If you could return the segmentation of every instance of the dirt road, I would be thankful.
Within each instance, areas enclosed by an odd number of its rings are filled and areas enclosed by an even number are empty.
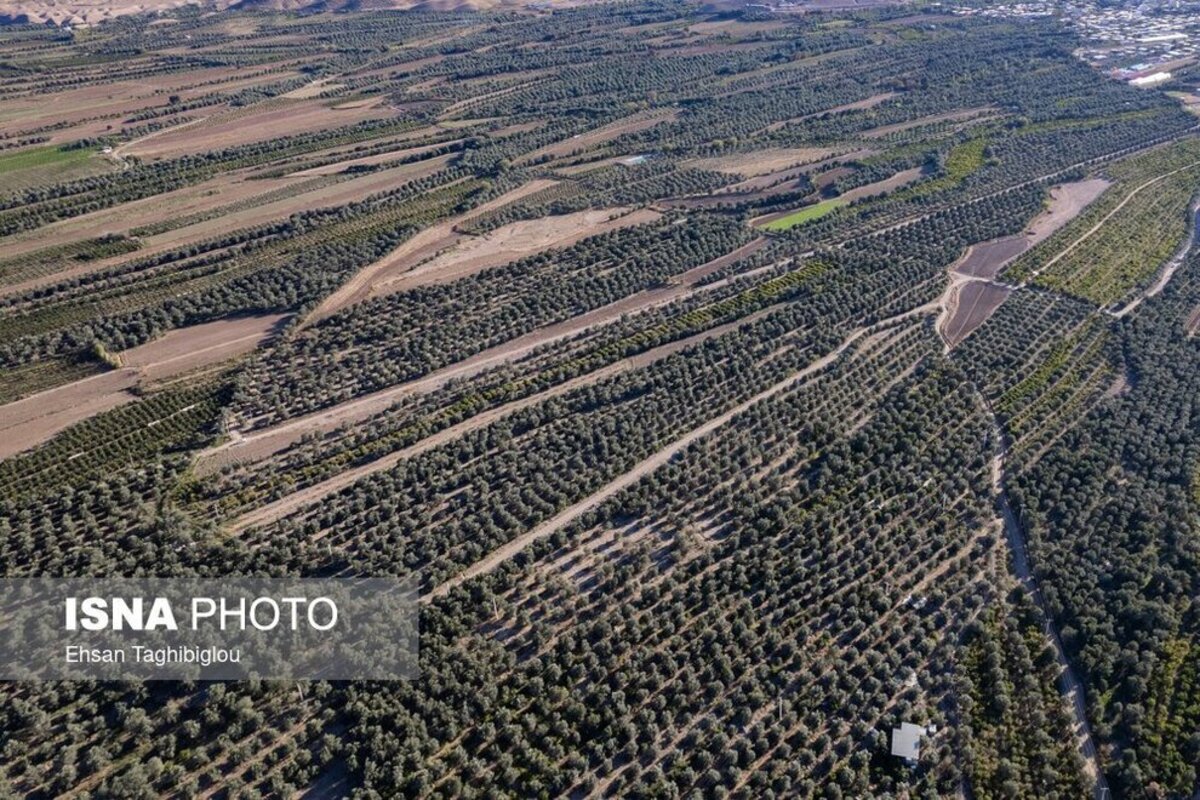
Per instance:
[[[1047,633],[1060,668],[1059,687],[1062,694],[1067,700],[1074,719],[1075,730],[1088,772],[1095,781],[1095,800],[1108,800],[1111,796],[1108,784],[1100,764],[1099,755],[1087,714],[1084,688],[1067,657],[1057,627],[1041,593],[1029,561],[1025,533],[1020,521],[1010,505],[1005,487],[1008,440],[990,404],[981,398],[992,423],[997,445],[993,458],[992,480],[993,487],[1012,554],[1015,577],[1027,591],[1047,621]]]

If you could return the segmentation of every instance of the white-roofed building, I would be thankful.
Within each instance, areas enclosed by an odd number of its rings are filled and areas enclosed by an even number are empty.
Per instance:
[[[900,728],[894,728],[892,732],[891,745],[891,754],[914,764],[919,760],[920,740],[928,731],[925,727],[906,722],[903,722]]]

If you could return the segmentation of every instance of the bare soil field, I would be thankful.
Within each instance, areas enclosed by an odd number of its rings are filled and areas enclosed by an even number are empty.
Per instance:
[[[950,290],[949,299],[940,331],[948,347],[952,348],[962,341],[987,320],[1012,292],[1011,288],[986,281],[966,281],[955,285]]]
[[[228,319],[172,330],[156,340],[116,354],[124,368],[136,369],[140,378],[149,381],[166,379],[243,355],[252,351],[276,333],[289,314],[272,314]]]
[[[923,172],[923,168],[916,167],[899,172],[884,180],[869,184],[850,190],[839,196],[848,201],[852,201],[887,193],[917,180]]]
[[[1089,179],[1052,187],[1047,208],[1032,221],[1024,233],[974,245],[953,269],[957,273],[966,276],[993,280],[1006,265],[1030,248],[1051,235],[1076,216],[1112,184],[1102,179]]]
[[[492,267],[500,266],[554,247],[568,246],[585,238],[621,228],[654,222],[661,215],[649,209],[634,210],[618,207],[609,209],[589,210],[563,215],[512,223],[482,236],[462,239],[447,250],[397,276],[377,282],[369,295],[376,297],[419,286],[449,282]]]
[[[828,148],[771,148],[755,151],[702,159],[690,162],[690,166],[748,178],[753,178],[824,160],[839,151]]]
[[[878,151],[863,148],[847,152],[842,152],[835,156],[789,169],[785,169],[756,177],[731,185],[725,191],[733,193],[758,190],[771,186],[782,180],[789,180],[797,178],[803,175],[835,164],[852,161],[874,155]]]
[[[410,394],[434,391],[454,379],[470,377],[488,368],[523,356],[542,346],[615,321],[627,314],[668,303],[693,291],[697,282],[739,259],[752,254],[766,244],[766,238],[759,238],[730,253],[679,275],[675,283],[631,296],[573,318],[538,329],[476,354],[421,378],[348,401],[337,406],[294,419],[269,428],[240,435],[235,432],[231,441],[199,453],[195,466],[198,475],[212,474],[229,465],[257,461],[283,450],[309,435],[327,433],[343,426],[360,422],[386,410],[399,399]]]
[[[319,101],[284,101],[276,104],[265,104],[260,108],[239,109],[209,117],[203,124],[168,132],[161,136],[146,139],[126,150],[129,154],[148,159],[177,157],[200,150],[212,150],[271,139],[286,134],[323,130],[375,118],[390,116],[394,112],[384,108],[359,108],[335,110]]]
[[[420,231],[383,258],[366,267],[323,301],[308,318],[306,325],[322,319],[341,309],[371,297],[376,286],[394,279],[411,269],[426,259],[450,247],[466,236],[455,229],[459,225],[490,211],[552,186],[558,182],[545,179],[537,179],[521,186],[461,216],[447,220]]]
[[[0,407],[0,458],[6,458],[42,443],[69,426],[102,412],[135,401],[137,397],[128,391],[137,384],[137,370],[123,369],[105,373],[51,389]]]
[[[145,81],[124,81],[108,84],[102,92],[91,88],[72,89],[29,98],[6,100],[4,109],[0,110],[0,135],[10,135],[18,131],[50,125],[66,126],[50,134],[50,143],[70,141],[83,136],[109,132],[108,126],[119,127],[119,121],[139,110],[163,105],[168,101],[163,92],[177,93],[184,100],[214,91],[232,91],[245,86],[285,79],[296,73],[283,72],[267,73],[232,81],[239,73],[234,67],[215,67],[180,73],[156,76]]]
[[[958,273],[965,276],[981,278],[990,280],[996,277],[1005,265],[1029,248],[1029,244],[1023,235],[1015,235],[974,245],[969,248],[967,253],[953,270]]]
[[[633,133],[651,128],[662,123],[672,121],[678,117],[678,110],[658,110],[647,112],[640,112],[596,129],[547,146],[522,157],[519,163],[528,163],[546,156],[557,158],[565,157],[577,151],[583,151],[616,138],[627,133]]]
[[[296,177],[306,177],[335,174],[343,171],[349,167],[356,166],[374,165],[431,151],[447,145],[461,143],[464,139],[457,139],[424,146],[399,149],[369,156],[358,157],[323,166],[306,169],[291,174]],[[423,174],[430,174],[445,165],[451,156],[445,155],[436,158],[404,165],[406,167],[416,167],[435,163],[437,167]]]
[[[444,166],[449,159],[448,155],[372,173],[238,211],[235,216],[218,216],[143,239],[143,247],[131,254],[85,262],[66,270],[0,288],[0,296],[17,293],[70,278],[99,271],[133,258],[140,258],[176,248],[226,233],[232,229],[250,227],[285,218],[302,211],[345,204],[431,174]],[[153,209],[152,198],[127,205],[141,206],[155,217],[150,222],[136,214],[122,217],[119,211],[125,206],[98,212],[106,222],[98,227],[78,227],[81,218],[57,223],[72,232],[68,238],[53,237],[51,241],[41,241],[42,246],[85,239],[114,232],[127,232],[132,228],[168,217],[187,216],[188,202],[178,212],[168,214],[162,209]],[[290,177],[245,181],[231,185],[226,193],[201,196],[191,214],[221,207],[208,202],[217,196],[230,203],[247,199],[293,183],[303,182],[304,178]],[[48,226],[36,232],[42,234],[54,226]],[[123,228],[110,227],[119,220]],[[16,252],[35,249],[27,245]]]
[[[0,458],[5,458],[41,444],[68,427],[105,411],[138,400],[131,390],[144,382],[165,380],[249,353],[273,334],[288,315],[264,315],[223,320],[174,330],[151,342],[118,354],[122,368],[56,387],[0,407]]]
[[[327,91],[332,91],[343,88],[343,84],[336,83],[326,79],[318,79],[304,86],[281,95],[281,97],[289,99],[307,99],[317,97]]]
[[[290,178],[267,179],[247,181],[245,173],[229,173],[195,185],[49,224],[30,232],[0,239],[0,247],[6,257],[17,256],[47,247],[81,241],[113,233],[123,233],[139,227],[153,225],[171,219],[207,212],[226,204],[234,203],[279,189],[295,181]]]
[[[1112,184],[1108,181],[1100,178],[1091,179],[1058,185],[1051,188],[1049,205],[1046,210],[1032,221],[1026,234],[1031,246],[1047,238],[1076,216],[1088,205],[1096,199]]]

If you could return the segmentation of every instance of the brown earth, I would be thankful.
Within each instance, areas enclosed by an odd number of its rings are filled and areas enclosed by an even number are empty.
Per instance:
[[[83,263],[68,269],[0,288],[0,295],[14,294],[67,279],[100,271],[126,261],[160,253],[236,230],[283,219],[302,211],[345,204],[426,176],[442,168],[451,159],[448,155],[378,171],[239,211],[226,216],[218,216],[143,239],[143,248],[128,254]],[[169,218],[204,212],[292,184],[303,183],[303,178],[287,177],[277,179],[247,180],[225,186],[226,191],[213,193],[190,191],[176,199],[166,195],[99,212],[98,220],[89,219],[92,215],[62,222],[39,230],[39,236],[24,243],[17,252],[33,250],[33,241],[43,246],[81,240],[114,232],[127,232],[133,228]],[[60,227],[68,235],[60,236],[50,229]],[[127,207],[138,207],[131,214]],[[154,208],[156,199],[162,207]]]
[[[341,309],[371,297],[376,286],[392,280],[413,268],[429,257],[448,248],[464,238],[455,228],[482,214],[557,184],[554,180],[538,179],[521,186],[460,216],[436,224],[419,232],[378,261],[367,266],[325,299],[309,317],[305,325],[327,317]]]
[[[866,130],[859,134],[862,137],[871,139],[884,137],[890,134],[905,131],[913,128],[942,122],[964,120],[986,115],[990,116],[997,111],[993,107],[984,106],[927,116],[905,122],[882,126]]]
[[[855,110],[861,110],[871,108],[897,96],[896,92],[889,91],[866,98],[862,100],[833,107],[816,112],[776,122],[769,125],[763,130],[767,132],[773,132],[790,124],[831,114],[835,114]]]
[[[173,330],[150,342],[116,354],[123,368],[135,368],[141,379],[148,381],[170,378],[251,352],[277,332],[289,314],[273,314],[226,319]]]
[[[19,131],[50,125],[64,125],[69,126],[50,133],[50,143],[69,141],[85,136],[110,133],[121,125],[121,120],[138,111],[165,105],[167,101],[166,93],[177,94],[185,101],[214,91],[231,92],[244,87],[287,79],[298,73],[286,71],[260,74],[234,80],[240,74],[236,68],[214,67],[151,77],[137,81],[123,81],[107,84],[99,91],[95,88],[70,89],[32,97],[7,99],[0,113],[0,135],[11,135]]]
[[[450,282],[492,267],[500,266],[554,247],[565,247],[586,238],[622,228],[650,223],[660,218],[660,214],[648,209],[632,210],[619,207],[610,209],[590,210],[509,224],[480,237],[463,238],[446,250],[394,277],[375,282],[369,296],[377,297],[420,286]]]
[[[521,157],[519,163],[528,163],[546,156],[557,158],[567,156],[577,151],[583,151],[614,139],[626,133],[632,133],[648,129],[662,123],[675,120],[680,112],[676,110],[656,110],[645,112],[640,112],[596,129],[547,146]]]
[[[268,315],[223,320],[171,331],[159,339],[117,354],[122,363],[122,368],[53,388],[0,407],[0,460],[41,444],[68,427],[105,411],[138,400],[131,390],[146,381],[160,381],[227,360],[251,351],[272,334],[286,315]]]
[[[378,154],[350,159],[323,166],[315,167],[291,174],[296,177],[306,177],[336,174],[352,166],[374,165],[431,151],[444,146],[461,143],[464,139],[456,139],[429,145],[407,148],[403,148]],[[415,167],[422,164],[435,163],[439,170],[449,159],[451,155],[443,155],[435,158],[403,165],[407,167]],[[437,170],[430,170],[427,174]]]
[[[237,109],[211,116],[198,125],[168,130],[163,135],[147,138],[123,150],[129,154],[146,159],[173,158],[192,153],[214,150],[276,138],[281,135],[323,130],[356,123],[365,120],[392,116],[393,112],[386,108],[332,109],[320,101],[280,101],[265,101],[260,106]]]
[[[0,458],[6,458],[42,443],[69,426],[100,413],[135,400],[135,396],[128,391],[137,384],[137,372],[131,368],[105,373],[48,390],[0,407]]]
[[[758,177],[801,165],[805,165],[825,159],[839,151],[828,148],[768,148],[762,150],[701,159],[689,162],[689,166],[750,178]]]
[[[1024,235],[1015,235],[970,246],[967,254],[954,269],[962,275],[987,279],[994,279],[1004,266],[1030,247]]]
[[[985,281],[966,281],[951,288],[948,302],[940,332],[948,347],[952,348],[962,341],[987,320],[1011,293],[1012,288]]]
[[[953,270],[961,275],[989,279],[995,278],[1005,266],[1027,250],[1050,236],[1076,216],[1112,184],[1102,179],[1089,179],[1051,187],[1048,207],[1032,221],[1025,232],[972,246]]]

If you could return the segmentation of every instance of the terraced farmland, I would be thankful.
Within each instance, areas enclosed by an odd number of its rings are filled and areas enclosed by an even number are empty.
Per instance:
[[[0,797],[181,798],[1012,798],[1192,800],[1196,792],[1200,477],[1200,269],[1189,212],[1200,177],[1196,119],[1171,95],[1110,80],[1077,59],[1078,39],[1059,21],[884,6],[802,14],[666,0],[416,10],[173,8],[73,30],[20,24],[0,29],[0,561],[4,577],[97,575],[415,577],[420,589],[420,675],[412,681],[0,682]],[[912,764],[892,755],[892,731],[906,723],[925,729]]]

